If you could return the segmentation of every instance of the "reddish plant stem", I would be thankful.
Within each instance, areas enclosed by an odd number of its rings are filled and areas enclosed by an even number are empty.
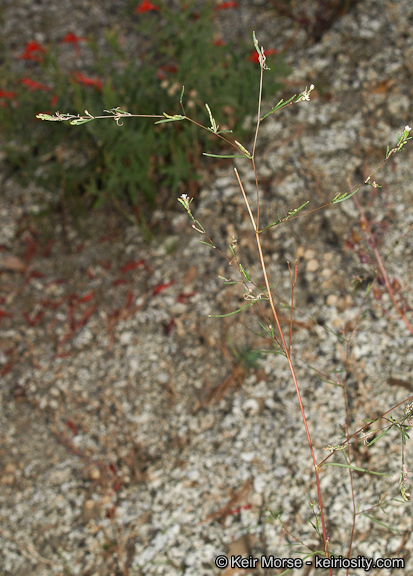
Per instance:
[[[261,266],[263,271],[266,288],[270,305],[280,336],[284,352],[287,360],[297,396],[308,443],[313,463],[317,489],[317,494],[323,535],[325,555],[329,558],[328,545],[329,540],[327,534],[322,501],[319,472],[319,466],[316,458],[304,408],[299,387],[291,357],[290,350],[290,345],[287,344],[273,298],[271,288],[268,277],[265,260],[263,255],[260,238],[260,233],[254,218],[242,183],[236,168],[234,169],[241,190],[254,228]],[[331,567],[328,573],[332,576]]]
[[[316,458],[304,408],[299,387],[291,357],[291,333],[290,335],[289,344],[287,345],[273,298],[267,272],[266,263],[263,255],[260,237],[259,220],[260,211],[259,190],[258,176],[255,163],[255,154],[261,118],[262,87],[263,83],[263,73],[265,66],[265,57],[263,49],[261,49],[260,66],[260,80],[258,100],[258,105],[257,122],[251,158],[255,177],[257,208],[257,215],[255,219],[252,213],[251,208],[238,172],[236,168],[234,168],[236,175],[254,230],[259,254],[260,262],[264,277],[268,298],[274,319],[276,323],[285,355],[287,359],[291,375],[293,380],[303,422],[314,468],[317,490],[317,496],[323,536],[324,549],[327,559],[329,556],[328,547],[329,539],[327,535],[321,492],[319,472],[319,466]],[[332,571],[330,566],[328,575],[332,576]],[[294,292],[295,280],[292,284],[292,291]],[[295,281],[297,274],[296,268]]]

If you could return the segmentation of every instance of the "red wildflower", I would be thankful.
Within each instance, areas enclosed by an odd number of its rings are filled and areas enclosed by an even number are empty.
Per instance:
[[[166,283],[155,286],[152,290],[152,294],[155,295],[159,294],[162,291],[175,284],[175,280],[171,280],[171,281]]]
[[[80,50],[78,44],[81,42],[88,42],[88,40],[86,37],[82,37],[78,36],[71,32],[69,32],[60,42],[60,44],[68,43],[72,44],[75,50],[77,55],[80,55]]]
[[[216,6],[215,6],[214,10],[217,11],[223,10],[231,8],[237,8],[238,6],[237,2],[233,1],[229,1],[227,2],[223,2],[223,3]]]
[[[13,317],[13,314],[5,311],[6,310],[0,309],[0,319],[4,317],[9,318]]]
[[[143,0],[140,5],[136,7],[134,12],[137,13],[144,13],[150,11],[159,11],[160,9],[159,7],[153,4],[147,0]]]
[[[8,91],[4,90],[0,90],[0,98],[10,99],[14,99],[16,96],[16,92]]]
[[[3,90],[0,90],[0,107],[5,108],[9,105],[8,104],[7,100],[14,100],[17,94],[15,92]]]
[[[79,302],[87,302],[94,298],[94,294],[93,292],[89,292],[89,293],[79,299]]]
[[[35,55],[35,53],[45,53],[45,49],[38,43],[34,41],[27,43],[27,45],[24,53],[18,57],[19,59],[32,60],[39,62],[43,59],[38,55]]]
[[[249,58],[247,60],[249,61],[258,63],[259,61],[259,56],[255,49],[251,54]],[[269,49],[264,51],[265,56],[278,53],[277,52],[277,50],[273,49]]]
[[[84,37],[80,37],[71,32],[69,32],[60,42],[60,44],[68,43],[72,44],[75,50],[77,55],[80,55],[80,50],[78,44],[81,42],[88,42],[88,38]]]
[[[224,40],[222,38],[218,38],[214,40],[213,43],[214,46],[224,46],[225,44]]]
[[[101,80],[97,78],[97,79],[88,78],[81,73],[77,71],[74,76],[75,81],[86,86],[94,86],[96,89],[101,90],[103,85]]]
[[[197,294],[198,294],[198,291],[193,291],[195,292],[187,293],[180,293],[176,298],[176,302],[187,304],[188,304],[188,300]]]
[[[26,77],[19,81],[26,87],[32,91],[41,90],[47,91],[51,91],[51,88],[45,85],[38,82],[32,80]]]
[[[162,80],[166,78],[166,76],[165,72],[168,72],[172,74],[176,74],[178,72],[178,68],[174,65],[163,65],[158,68],[156,75],[160,80]]]
[[[51,99],[51,101],[50,106],[53,107],[55,106],[58,100],[58,96],[57,95],[53,95]]]
[[[141,259],[136,261],[130,260],[124,265],[120,268],[121,273],[125,273],[139,267],[144,267],[146,263],[144,259]]]

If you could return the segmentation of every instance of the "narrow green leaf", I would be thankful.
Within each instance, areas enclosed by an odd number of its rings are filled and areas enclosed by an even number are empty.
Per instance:
[[[235,281],[227,279],[221,276],[218,276],[220,279],[224,281],[226,285],[232,285],[239,284],[242,282],[240,281]]]
[[[290,216],[294,215],[302,209],[307,205],[308,205],[309,201],[307,201],[302,204],[302,205],[297,208],[293,209],[288,212],[288,216]]]
[[[246,271],[240,263],[239,266],[240,270],[246,279],[246,280],[251,281],[251,279],[247,272]]]
[[[155,122],[155,124],[159,124],[163,123],[179,121],[185,119],[183,116],[175,117],[173,117],[165,119]]]
[[[61,119],[57,117],[48,114],[40,113],[36,115],[36,118],[43,120],[50,121],[61,121]]]
[[[199,227],[200,230],[204,233],[205,233],[205,229],[204,228],[200,222],[198,220],[194,219],[193,221],[195,225]],[[192,226],[196,229],[194,225]]]
[[[293,216],[294,216],[307,205],[308,205],[309,201],[306,201],[300,206],[298,208],[292,209],[288,211],[286,216],[282,218],[279,218],[278,220],[271,223],[265,227],[260,230],[260,232],[261,232],[267,229],[280,224],[287,221]]]
[[[261,56],[261,54],[259,48],[258,39],[256,38],[255,31],[253,31],[253,43],[256,50],[259,56]]]
[[[338,385],[337,383],[333,381],[323,377],[319,371],[310,365],[308,366],[310,369],[311,370],[316,371],[318,379],[322,382],[324,382],[328,384],[330,384],[337,387]]]
[[[168,119],[172,119],[177,120],[184,119],[184,116],[180,115],[181,114],[170,115],[164,112],[163,115]]]
[[[95,119],[94,118],[82,119],[84,118],[81,118],[77,119],[70,121],[70,125],[80,125],[91,121]]]
[[[339,194],[333,199],[331,203],[334,204],[336,204],[344,201],[350,198],[355,194],[357,193],[360,188],[360,186],[350,193]]]
[[[266,333],[271,337],[273,336],[273,334],[270,329],[267,328],[269,327],[264,326],[260,321],[259,323],[261,327],[265,332]]]
[[[108,109],[103,111],[106,112],[116,115],[117,114],[129,116],[132,115],[128,112],[123,110],[118,107],[116,108]]]
[[[217,125],[215,120],[212,115],[210,108],[207,103],[205,103],[205,107],[206,107],[208,112],[211,124],[211,126],[209,129],[216,134],[219,126]]]
[[[398,503],[405,504],[406,501],[403,499],[404,500],[400,500],[397,498],[393,498],[392,500]]]
[[[372,521],[384,527],[385,527],[391,531],[398,533],[400,533],[400,531],[382,522],[367,514],[363,513],[364,516],[368,518]]]
[[[280,349],[275,349],[277,350],[254,350],[258,353],[265,354],[274,354],[281,355],[285,357],[286,356],[284,351]]]
[[[221,315],[209,315],[209,317],[219,318],[222,317],[227,317],[238,313],[252,305],[257,301],[252,301],[245,306],[241,308],[227,314]]]
[[[379,473],[377,472],[371,471],[361,468],[344,464],[338,463],[326,462],[319,467],[328,466],[332,466],[341,467],[357,471],[374,475],[382,476],[386,476],[390,477],[392,475],[390,474]]]
[[[371,424],[376,422],[381,419],[380,418],[380,417],[378,417],[374,419],[362,419],[362,422],[366,424]]]
[[[202,154],[208,157],[221,158],[245,158],[245,155],[220,155],[205,153]]]
[[[365,293],[366,298],[372,289],[373,285],[373,284],[374,283],[370,283],[367,287]]]
[[[283,221],[283,219],[279,219],[279,220],[273,222],[261,229],[260,232],[268,229],[274,226],[281,224]]]
[[[371,446],[372,445],[381,438],[389,432],[392,427],[393,426],[389,426],[386,430],[383,431],[380,435],[375,438],[370,442],[367,443],[367,446]]]
[[[235,143],[239,148],[244,153],[247,158],[251,159],[252,157],[248,151],[241,143],[236,140],[235,139]]]
[[[296,97],[296,94],[294,94],[290,99],[284,102],[283,99],[280,100],[278,104],[274,107],[260,119],[260,121],[264,120],[266,117],[272,114],[278,110],[286,106],[292,102]]]

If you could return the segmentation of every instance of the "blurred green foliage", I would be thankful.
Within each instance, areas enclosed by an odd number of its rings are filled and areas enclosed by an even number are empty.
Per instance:
[[[128,119],[122,128],[109,119],[73,127],[58,122],[52,125],[35,119],[35,113],[42,112],[84,113],[85,109],[96,115],[118,106],[133,114],[180,114],[179,96],[185,84],[185,113],[201,124],[210,125],[205,103],[209,105],[221,129],[236,127],[238,138],[242,129],[242,119],[256,112],[259,65],[253,61],[254,51],[249,37],[246,42],[224,43],[217,36],[216,25],[220,12],[214,11],[214,2],[205,2],[197,12],[194,2],[186,2],[186,9],[170,9],[165,2],[153,2],[159,9],[131,15],[139,45],[139,57],[128,50],[125,39],[116,28],[105,32],[106,45],[102,47],[92,38],[87,39],[87,48],[92,51],[94,63],[85,76],[80,71],[64,75],[58,65],[60,45],[51,46],[44,50],[33,42],[30,50],[26,48],[26,81],[12,72],[13,64],[4,57],[1,71],[3,92],[0,91],[0,136],[10,169],[24,179],[34,180],[75,204],[82,198],[87,200],[86,205],[98,206],[109,200],[129,205],[143,221],[162,198],[162,206],[176,203],[176,195],[186,191],[196,191],[200,158],[203,151],[219,151],[221,145],[210,133],[185,122],[154,126],[152,119]],[[276,80],[290,73],[280,56],[270,56],[267,61],[271,69],[266,75],[264,96],[275,96],[280,86]],[[73,40],[73,50],[85,50],[86,39]],[[235,18],[238,10],[232,8]]]

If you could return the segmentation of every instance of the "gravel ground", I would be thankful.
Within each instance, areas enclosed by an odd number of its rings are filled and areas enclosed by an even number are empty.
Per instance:
[[[243,361],[253,349],[269,349],[270,342],[256,339],[260,317],[254,313],[215,319],[209,314],[225,314],[245,303],[239,285],[224,287],[218,276],[233,276],[219,255],[200,243],[184,212],[157,212],[154,216],[169,232],[148,246],[137,228],[102,210],[68,226],[68,248],[59,214],[40,222],[33,216],[48,196],[44,190],[3,179],[0,184],[1,310],[8,313],[1,318],[0,355],[2,380],[0,390],[0,519],[1,573],[6,576],[235,575],[238,570],[215,566],[217,556],[300,558],[321,546],[308,519],[315,521],[308,502],[316,499],[313,468],[287,363],[280,355],[269,354],[249,363]],[[228,34],[248,34],[252,22],[264,47],[280,48],[290,43],[286,59],[295,72],[286,80],[284,99],[314,83],[311,100],[271,116],[263,126],[256,156],[262,190],[261,219],[267,224],[308,200],[314,209],[364,179],[382,160],[386,148],[412,120],[413,5],[407,1],[360,0],[317,38],[273,10],[266,2],[240,2],[240,10],[223,13],[222,28]],[[351,200],[271,229],[261,237],[278,303],[289,303],[291,288],[287,262],[299,261],[292,354],[318,461],[329,454],[322,449],[343,439],[346,419],[342,388],[333,383],[347,382],[350,431],[402,402],[392,415],[401,419],[406,399],[413,393],[411,334],[396,312],[379,274],[368,297],[365,292],[378,267],[355,203]],[[370,574],[408,574],[413,572],[411,503],[402,503],[397,484],[401,465],[401,438],[394,430],[370,447],[354,443],[353,464],[389,475],[353,474],[355,503],[358,513],[351,557],[405,559],[405,569],[373,569]],[[413,205],[411,175],[412,148],[409,144],[374,177],[382,188],[363,186],[357,196],[371,226],[398,301],[411,323]],[[71,0],[58,4],[4,1],[2,35],[11,54],[19,54],[27,39],[58,40],[70,30],[81,36],[116,23],[132,34],[123,2]],[[231,165],[219,164],[208,174],[193,206],[197,218],[223,252],[234,233],[238,238],[241,261],[252,277],[260,278],[249,221]],[[332,552],[347,557],[353,518],[349,476],[342,468],[324,467],[320,476]],[[254,198],[253,177],[246,164],[236,161],[246,189]],[[307,576],[325,573],[313,565],[291,570],[292,576]],[[250,574],[281,574],[281,569],[261,568],[258,563]],[[411,442],[405,445],[406,466],[412,468]],[[23,258],[29,245],[36,247],[28,265]],[[268,512],[282,512],[283,528]],[[350,576],[367,573],[351,568]],[[342,452],[333,461],[344,463]],[[288,309],[282,321],[288,327]]]

